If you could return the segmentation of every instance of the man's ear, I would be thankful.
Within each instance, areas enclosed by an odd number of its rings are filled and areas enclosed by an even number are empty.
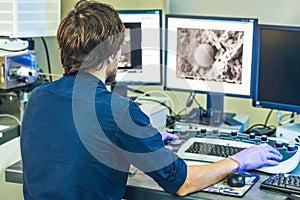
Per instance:
[[[114,56],[112,55],[110,56],[106,59],[106,61],[108,65],[112,63],[114,60]]]
[[[121,50],[120,48],[117,52],[105,59],[103,67],[104,66],[105,67],[109,65],[114,62],[116,62],[117,58],[118,60],[121,55]]]
[[[119,59],[121,55],[121,50],[120,48],[117,52],[110,56],[113,60]]]
[[[115,57],[116,56],[112,55],[110,56],[104,60],[103,67],[107,67],[108,66],[116,60],[114,59]]]

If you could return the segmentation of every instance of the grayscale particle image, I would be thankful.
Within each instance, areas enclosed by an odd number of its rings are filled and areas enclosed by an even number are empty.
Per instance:
[[[125,31],[125,37],[123,45],[121,47],[121,56],[119,60],[118,68],[131,67],[131,42],[130,31],[132,31],[128,28],[126,28]]]
[[[215,81],[238,84],[242,84],[242,68],[243,64],[242,60],[243,56],[244,31],[217,30],[207,29],[183,28],[177,28],[177,58],[176,75],[178,78],[191,79]]]

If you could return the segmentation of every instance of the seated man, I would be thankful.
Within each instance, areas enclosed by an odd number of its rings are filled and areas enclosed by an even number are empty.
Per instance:
[[[277,165],[282,157],[278,151],[267,145],[259,145],[242,151],[231,157],[215,163],[198,166],[187,166],[185,162],[164,146],[161,138],[170,136],[160,132],[151,126],[149,119],[134,102],[106,90],[105,82],[111,82],[115,79],[120,47],[124,39],[124,26],[116,11],[111,6],[94,1],[79,0],[76,4],[74,9],[62,20],[57,33],[57,39],[64,71],[64,76],[56,81],[44,84],[34,89],[27,105],[23,120],[21,134],[21,149],[23,165],[24,195],[25,200],[38,199],[48,200],[69,199],[85,199],[89,200],[104,199],[121,199],[125,191],[129,167],[132,164],[154,179],[166,192],[182,196],[199,190],[219,181],[229,174],[239,169],[248,170],[257,168],[266,165]]]

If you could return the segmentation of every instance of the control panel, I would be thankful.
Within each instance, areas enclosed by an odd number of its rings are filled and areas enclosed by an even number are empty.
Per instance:
[[[258,169],[258,171],[261,171],[274,174],[275,173],[286,173],[290,172],[297,167],[300,159],[300,152],[298,146],[285,140],[281,138],[267,137],[266,135],[260,136],[256,136],[254,133],[246,134],[241,133],[236,130],[232,129],[228,129],[213,127],[207,127],[203,126],[202,128],[182,130],[177,130],[173,129],[168,131],[180,136],[178,140],[174,140],[167,143],[167,146],[171,147],[181,158],[188,160],[198,161],[205,162],[215,162],[225,158],[230,155],[221,154],[216,156],[216,154],[212,155],[211,153],[215,148],[219,148],[219,146],[225,147],[236,148],[243,149],[255,145],[266,143],[272,146],[277,149],[283,155],[283,159],[278,166],[269,166]],[[210,149],[203,152],[194,152],[189,150],[197,144],[200,149],[208,145]]]

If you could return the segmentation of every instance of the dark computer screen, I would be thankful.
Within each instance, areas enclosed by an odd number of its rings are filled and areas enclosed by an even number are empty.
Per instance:
[[[299,84],[300,66],[300,27],[281,26],[271,25],[258,25],[258,41],[257,62],[255,88],[253,98],[253,106],[281,110],[291,111],[300,113],[300,88]]]

